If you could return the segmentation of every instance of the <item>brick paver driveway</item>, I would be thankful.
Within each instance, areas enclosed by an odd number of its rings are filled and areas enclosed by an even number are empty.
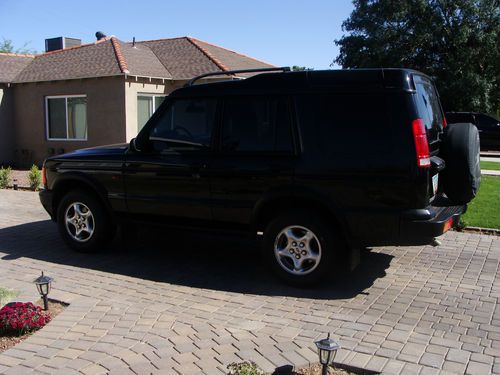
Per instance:
[[[343,347],[336,359],[342,363],[386,373],[500,373],[500,288],[499,277],[500,241],[498,237],[450,232],[443,239],[443,245],[437,248],[426,247],[377,248],[363,254],[361,266],[354,274],[312,289],[298,290],[283,285],[269,276],[259,263],[251,245],[240,241],[187,236],[165,230],[154,242],[133,245],[114,244],[103,254],[85,255],[72,252],[63,245],[53,224],[39,205],[36,194],[1,190],[0,195],[0,285],[21,290],[21,298],[36,299],[35,289],[31,282],[43,270],[56,279],[52,297],[69,302],[70,306],[51,323],[24,342],[0,355],[0,373],[96,374],[195,373],[219,374],[229,362],[252,359],[267,371],[286,365],[306,365],[317,360],[312,341],[330,332],[339,339]]]

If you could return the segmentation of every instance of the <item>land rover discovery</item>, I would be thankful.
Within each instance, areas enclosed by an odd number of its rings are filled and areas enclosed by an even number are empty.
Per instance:
[[[262,236],[262,254],[269,266],[284,280],[297,285],[311,284],[345,264],[359,248],[368,246],[428,244],[455,225],[478,190],[480,182],[478,131],[471,123],[447,125],[437,92],[431,79],[420,72],[404,69],[371,69],[291,72],[283,67],[240,80],[235,79],[241,71],[226,72],[234,79],[212,83],[193,84],[211,74],[196,77],[185,87],[174,91],[163,103],[131,143],[86,149],[48,158],[43,168],[44,188],[40,193],[41,202],[58,226],[62,239],[73,249],[84,252],[97,252],[114,236],[116,226],[131,220],[159,224],[240,231]]]

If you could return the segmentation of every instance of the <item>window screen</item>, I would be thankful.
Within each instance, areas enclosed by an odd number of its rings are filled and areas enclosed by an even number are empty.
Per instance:
[[[144,126],[153,114],[160,106],[165,99],[165,96],[147,95],[143,94],[137,96],[137,117],[138,131],[140,131]]]
[[[87,98],[83,96],[71,96],[69,97],[48,97],[46,100],[47,121],[48,139],[72,139],[83,140],[87,139]]]

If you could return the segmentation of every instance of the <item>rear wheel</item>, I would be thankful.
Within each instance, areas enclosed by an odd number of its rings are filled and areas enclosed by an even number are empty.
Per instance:
[[[58,229],[65,243],[74,250],[81,252],[97,252],[101,250],[103,246],[113,238],[115,232],[115,228],[112,224],[102,203],[90,194],[84,191],[75,190],[68,193],[62,198],[57,211]]]
[[[324,221],[310,213],[295,214],[291,213],[281,215],[272,220],[265,230],[263,247],[264,257],[275,274],[290,284],[298,286],[304,286],[316,283],[329,271],[333,271],[333,267],[338,256],[344,248],[343,241],[333,228],[329,228]]]

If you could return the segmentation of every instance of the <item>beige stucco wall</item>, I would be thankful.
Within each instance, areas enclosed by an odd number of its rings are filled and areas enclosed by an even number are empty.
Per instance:
[[[9,88],[5,85],[0,84],[0,164],[11,165],[14,159],[14,129],[12,99],[12,88]]]
[[[175,81],[161,80],[138,78],[136,81],[134,77],[129,77],[125,83],[126,111],[126,137],[128,141],[137,136],[138,131],[137,116],[137,96],[142,94],[159,95],[167,95],[177,88],[181,87],[186,82],[182,81]]]
[[[60,151],[68,152],[76,149],[114,143],[126,142],[125,119],[125,103],[124,76],[114,77],[34,83],[18,84],[14,86],[14,117],[16,125],[15,144],[15,154],[17,163],[27,166],[34,162],[40,164],[48,154],[50,148]],[[82,94],[87,95],[87,118],[88,134],[87,141],[73,141],[69,140],[59,141],[47,140],[45,118],[45,97],[56,95],[79,95]]]

